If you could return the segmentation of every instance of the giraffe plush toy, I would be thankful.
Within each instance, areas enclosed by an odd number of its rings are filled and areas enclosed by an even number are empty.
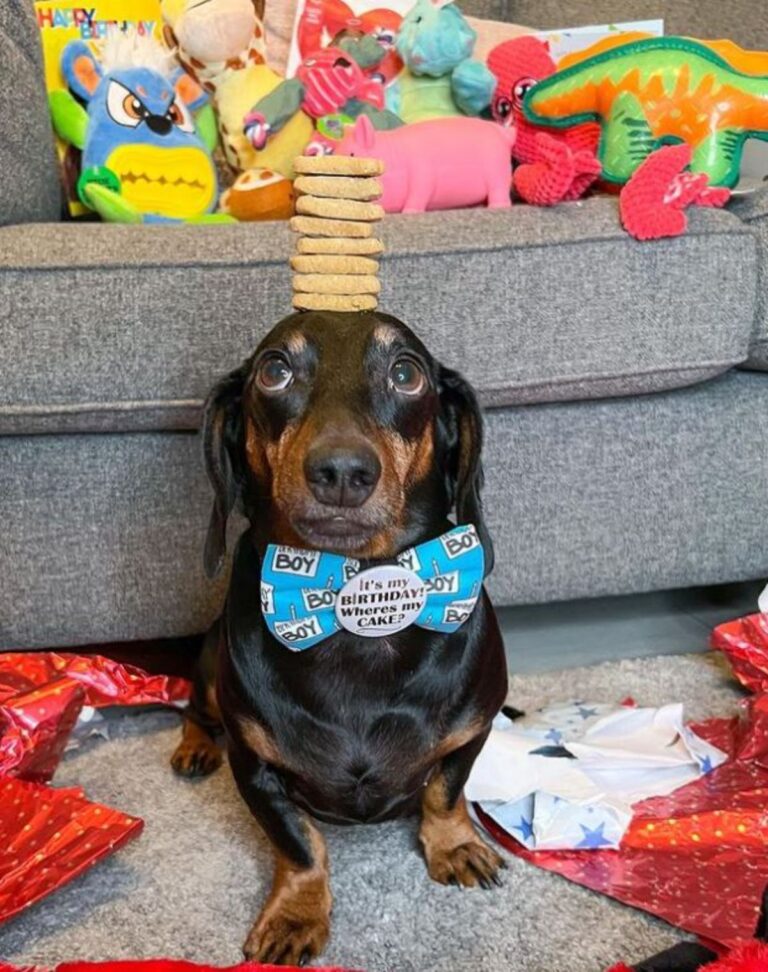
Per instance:
[[[196,79],[210,96],[217,115],[222,146],[227,162],[235,174],[254,169],[269,169],[290,180],[294,176],[293,159],[301,154],[314,134],[311,119],[298,112],[262,150],[256,150],[243,131],[243,119],[252,106],[276,88],[284,80],[266,64],[263,22],[264,0],[210,0],[202,4],[197,0],[160,0],[166,43],[176,54],[183,67]]]

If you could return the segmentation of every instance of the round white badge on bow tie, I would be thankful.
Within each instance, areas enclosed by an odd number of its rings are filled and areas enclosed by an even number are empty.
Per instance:
[[[353,633],[367,637],[383,637],[399,632],[413,623],[422,611],[427,597],[426,585],[415,573],[402,567],[388,565],[368,569],[354,576],[341,588],[336,601],[335,611],[337,619],[343,628]]]

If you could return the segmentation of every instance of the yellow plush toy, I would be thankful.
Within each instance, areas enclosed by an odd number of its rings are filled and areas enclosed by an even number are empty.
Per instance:
[[[217,115],[222,146],[228,162],[235,172],[267,168],[289,179],[294,178],[293,159],[302,153],[313,136],[312,121],[300,111],[270,140],[264,149],[256,150],[243,132],[243,119],[253,106],[284,80],[266,64],[263,23],[264,0],[209,0],[205,4],[195,0],[160,0],[166,43],[174,50],[180,62],[210,95]]]

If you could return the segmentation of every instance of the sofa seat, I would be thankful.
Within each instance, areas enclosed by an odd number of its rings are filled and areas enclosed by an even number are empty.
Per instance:
[[[522,604],[765,577],[768,540],[765,498],[768,493],[768,441],[760,431],[768,422],[768,382],[763,374],[734,371],[717,379],[676,391],[604,401],[560,403],[489,410],[486,416],[485,505],[497,560],[487,588],[497,604]],[[226,576],[210,583],[203,573],[202,553],[212,494],[202,465],[200,434],[146,432],[93,435],[0,436],[0,509],[4,514],[1,546],[8,569],[0,586],[0,650],[158,638],[202,632],[221,609]],[[231,523],[230,550],[243,521]]]
[[[615,199],[597,198],[546,210],[517,205],[507,212],[479,210],[388,217],[380,227],[387,251],[381,270],[383,308],[410,323],[437,357],[465,372],[488,407],[629,395],[677,388],[710,378],[747,359],[756,312],[758,241],[747,225],[730,212],[698,211],[691,215],[689,232],[681,238],[640,245],[620,229]],[[8,226],[0,229],[0,434],[188,430],[198,427],[201,403],[214,377],[234,367],[290,307],[289,255],[294,242],[286,223],[183,227],[142,227],[67,223]]]

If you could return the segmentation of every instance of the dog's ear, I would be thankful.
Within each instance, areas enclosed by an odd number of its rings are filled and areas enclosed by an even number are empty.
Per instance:
[[[441,366],[439,370],[438,385],[442,415],[447,441],[446,483],[449,507],[455,509],[457,524],[473,524],[484,549],[487,574],[492,570],[494,562],[494,550],[484,519],[481,497],[484,479],[481,456],[483,441],[483,429],[482,414],[474,392],[466,380],[457,372]]]
[[[205,404],[203,419],[203,446],[206,469],[215,494],[204,548],[204,564],[207,575],[212,578],[220,572],[226,552],[226,532],[228,519],[242,493],[242,459],[244,448],[242,405],[243,390],[250,368],[250,359],[217,383],[210,392]]]

